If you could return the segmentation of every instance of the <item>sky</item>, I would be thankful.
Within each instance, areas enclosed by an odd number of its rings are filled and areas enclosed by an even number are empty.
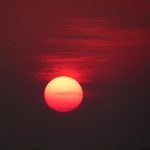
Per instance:
[[[11,1],[9,0],[1,2],[1,11],[0,16],[1,20],[0,29],[0,73],[1,81],[0,88],[1,94],[0,103],[0,149],[5,150],[28,150],[38,147],[42,150],[71,150],[84,150],[82,149],[90,150],[137,149],[146,149],[150,148],[150,91],[150,50],[149,36],[150,34],[150,0],[71,0],[73,1],[65,0],[21,1],[17,0]],[[83,89],[84,95],[83,101],[77,109],[68,113],[59,113],[49,108],[45,102],[43,93],[46,86],[49,81],[58,76],[68,76],[77,80],[81,85]]]

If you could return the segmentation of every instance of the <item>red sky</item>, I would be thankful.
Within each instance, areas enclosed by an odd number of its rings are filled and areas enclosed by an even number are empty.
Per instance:
[[[1,2],[1,11],[0,16],[1,20],[0,29],[0,57],[1,90],[2,95],[0,109],[3,113],[0,113],[1,121],[0,137],[2,149],[23,149],[31,149],[34,145],[38,145],[44,149],[91,149],[97,148],[106,150],[113,149],[123,149],[123,147],[130,149],[150,148],[149,141],[150,134],[149,125],[149,101],[150,97],[149,93],[150,57],[150,46],[149,42],[150,28],[150,0],[81,0],[65,0],[21,1],[17,0],[11,1],[9,0]],[[84,90],[84,102],[78,110],[67,115],[58,114],[49,109],[43,101],[43,91],[48,81],[57,76],[67,75],[76,79],[80,82]]]

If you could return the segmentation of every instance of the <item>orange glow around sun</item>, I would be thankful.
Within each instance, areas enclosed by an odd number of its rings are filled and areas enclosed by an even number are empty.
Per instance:
[[[64,76],[60,77],[55,78],[47,84],[46,89],[45,87],[44,95],[46,102],[50,108],[51,108],[57,111],[62,112],[66,112],[71,111],[75,109],[79,106],[82,101],[83,97],[83,91],[80,85],[77,81],[72,78]]]

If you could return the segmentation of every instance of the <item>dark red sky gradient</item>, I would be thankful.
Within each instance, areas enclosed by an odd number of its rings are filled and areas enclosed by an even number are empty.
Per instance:
[[[16,0],[12,1],[9,0],[1,2],[1,11],[0,16],[1,20],[0,29],[0,64],[1,86],[0,123],[0,149],[9,150],[20,150],[32,149],[35,144],[45,150],[54,149],[79,149],[109,150],[116,149],[131,149],[150,148],[150,128],[150,121],[149,117],[150,113],[149,105],[150,95],[149,91],[150,81],[150,45],[149,41],[150,29],[150,0],[85,0],[63,0],[23,1]],[[66,75],[77,79],[83,87],[84,91],[84,101],[79,109],[73,112],[66,114],[57,113],[49,109],[44,101],[43,95],[44,89],[49,80],[57,76]]]

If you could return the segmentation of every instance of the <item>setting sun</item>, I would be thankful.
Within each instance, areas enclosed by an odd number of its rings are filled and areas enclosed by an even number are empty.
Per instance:
[[[62,112],[66,112],[71,111],[75,109],[79,106],[82,101],[83,95],[83,91],[80,85],[77,81],[72,78],[64,76],[60,77],[55,78],[48,83],[45,89],[44,94],[45,99],[48,106],[57,111]]]

